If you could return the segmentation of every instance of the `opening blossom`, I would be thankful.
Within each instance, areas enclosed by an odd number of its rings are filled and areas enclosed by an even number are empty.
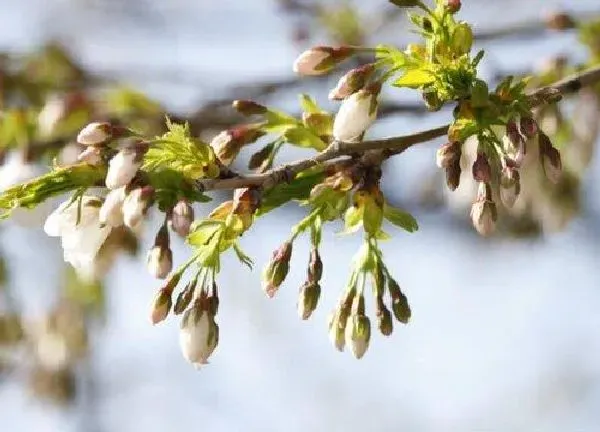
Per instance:
[[[333,129],[333,135],[336,140],[344,142],[355,142],[359,140],[364,132],[372,125],[376,118],[377,112],[377,105],[378,89],[365,88],[351,95],[343,101],[335,118]]]
[[[64,260],[69,263],[79,272],[83,272],[92,267],[97,254],[111,230],[111,226],[102,226],[99,219],[100,208],[102,203],[99,198],[92,196],[83,196],[80,204],[77,200],[71,203],[70,200],[64,202],[52,213],[47,218],[43,228],[46,234],[52,237],[60,237],[64,255]],[[81,203],[81,211],[77,210]]]

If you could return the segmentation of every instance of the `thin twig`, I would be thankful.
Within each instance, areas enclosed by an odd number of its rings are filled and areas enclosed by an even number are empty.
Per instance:
[[[449,125],[446,125],[414,134],[375,140],[364,141],[359,143],[333,142],[329,147],[312,158],[299,160],[273,169],[261,174],[254,174],[224,179],[210,179],[198,181],[198,186],[202,191],[215,190],[223,190],[247,187],[261,187],[268,188],[291,179],[298,173],[319,164],[336,160],[344,156],[359,154],[374,150],[384,150],[387,157],[399,154],[417,144],[424,143],[447,134]],[[600,67],[596,67],[568,77],[557,82],[553,85],[536,89],[529,95],[532,105],[536,106],[551,101],[555,101],[563,95],[574,93],[580,89],[600,82]]]

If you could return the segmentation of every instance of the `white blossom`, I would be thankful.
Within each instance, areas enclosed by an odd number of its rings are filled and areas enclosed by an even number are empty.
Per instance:
[[[70,263],[78,272],[86,273],[93,265],[98,252],[111,231],[111,226],[102,226],[99,219],[99,213],[102,202],[95,196],[83,196],[80,204],[78,200],[74,202],[64,201],[45,221],[44,230],[49,236],[60,237],[65,261]],[[81,203],[81,211],[77,210]]]
[[[198,368],[208,363],[208,359],[216,347],[218,342],[219,330],[218,326],[214,321],[211,315],[196,305],[186,311],[183,316],[181,323],[180,334],[180,345],[184,358]]]
[[[106,179],[106,186],[110,189],[115,189],[127,185],[135,176],[141,165],[141,160],[138,156],[136,150],[127,149],[123,149],[116,154],[110,161]]]
[[[336,140],[344,142],[356,142],[361,136],[371,125],[375,121],[377,112],[377,103],[376,101],[377,95],[364,89],[351,95],[343,101],[337,114],[334,122],[333,131],[333,135]]]
[[[114,227],[122,226],[124,221],[123,210],[123,204],[126,197],[125,187],[120,187],[109,192],[106,197],[99,211],[99,219],[101,223]]]

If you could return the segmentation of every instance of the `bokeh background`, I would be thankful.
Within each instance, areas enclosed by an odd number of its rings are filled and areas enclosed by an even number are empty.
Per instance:
[[[468,209],[440,204],[442,185],[435,177],[435,143],[418,147],[387,163],[383,186],[394,202],[414,213],[422,229],[411,235],[398,231],[384,247],[388,263],[411,303],[414,318],[408,327],[397,327],[389,340],[374,334],[368,354],[360,361],[334,350],[328,341],[326,318],[345,283],[351,258],[361,239],[335,236],[340,226],[329,227],[322,250],[325,267],[322,299],[310,322],[302,322],[296,316],[296,291],[303,281],[307,245],[299,242],[290,276],[276,298],[269,301],[260,288],[260,269],[303,212],[289,205],[257,223],[241,244],[257,265],[251,273],[229,256],[221,276],[220,343],[208,366],[197,371],[182,359],[178,344],[178,320],[171,318],[155,328],[148,321],[149,306],[158,285],[144,270],[143,257],[121,257],[107,275],[104,316],[90,322],[90,354],[77,366],[75,399],[65,405],[34,397],[21,369],[0,375],[0,425],[10,431],[156,432],[165,430],[266,431],[593,431],[600,429],[600,168],[596,157],[582,177],[580,210],[559,232],[540,236],[500,236],[487,241],[476,236],[468,223]],[[258,100],[295,112],[298,91],[311,92],[327,106],[326,91],[336,80],[295,82],[290,66],[299,52],[314,43],[331,41],[331,34],[299,13],[286,12],[275,0],[19,0],[1,0],[0,5],[0,50],[24,54],[54,39],[64,44],[84,67],[109,80],[127,83],[161,102],[171,112],[190,113],[212,100],[251,97],[263,83],[288,82],[284,89]],[[10,267],[9,295],[23,315],[37,317],[54,304],[59,296],[64,272],[60,245],[40,229],[1,223],[1,249]],[[560,54],[578,62],[587,55],[572,32],[541,32],[494,39],[481,44],[488,53],[482,69],[487,77],[532,70],[546,58]],[[599,10],[598,0],[561,1],[557,0],[465,0],[461,16],[483,32],[535,21],[557,8],[585,15]],[[369,40],[396,43],[410,39],[404,19],[382,19],[381,12],[394,9],[383,0],[360,3],[359,10],[378,30]],[[380,121],[369,134],[373,136],[399,135],[443,124],[449,112],[427,115],[397,114]],[[389,101],[414,102],[409,93],[389,91],[384,95]],[[176,240],[173,251],[178,262],[188,256],[184,243]],[[152,244],[150,232],[140,240],[142,252]],[[210,212],[209,205],[196,208],[198,217]],[[289,151],[285,158],[303,155],[302,151]]]

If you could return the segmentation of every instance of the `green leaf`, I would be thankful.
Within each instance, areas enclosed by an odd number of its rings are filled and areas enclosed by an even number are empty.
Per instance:
[[[209,145],[192,137],[187,123],[182,125],[173,123],[167,117],[167,124],[168,132],[155,140],[152,146],[145,155],[142,169],[146,171],[152,171],[173,170],[177,171],[190,180],[194,180],[202,178],[213,178],[219,175],[219,170],[213,150]]]
[[[246,265],[251,269],[252,269],[253,265],[253,261],[249,256],[245,254],[239,245],[237,241],[233,243],[233,248],[238,258],[242,263]]]
[[[81,189],[84,190],[95,185],[102,184],[106,175],[106,168],[84,164],[80,164],[62,168],[56,169],[49,173],[37,178],[31,180],[23,184],[16,185],[3,191],[0,195],[0,209],[9,210],[0,216],[3,218],[8,217],[11,211],[18,207],[32,208],[52,197],[64,194],[68,192]]]
[[[473,84],[471,95],[471,105],[475,108],[482,108],[488,106],[489,102],[489,92],[487,84],[484,80],[477,79]]]
[[[271,211],[292,200],[304,200],[308,199],[310,192],[314,186],[322,181],[324,177],[323,172],[312,172],[307,175],[299,175],[290,183],[281,183],[265,192],[262,199],[261,206],[255,215],[261,216]]]
[[[308,113],[318,113],[323,112],[323,111],[312,97],[306,94],[301,94],[300,97],[300,104],[303,111],[303,112]]]
[[[475,69],[483,58],[485,53],[484,50],[480,50],[473,59],[472,64]]]
[[[344,218],[345,226],[344,231],[340,232],[341,235],[355,233],[361,227],[363,220],[363,211],[355,206],[351,206],[346,210]]]
[[[319,151],[324,150],[327,146],[327,144],[309,130],[303,126],[296,126],[298,127],[293,127],[286,130],[283,135],[284,139],[289,143],[295,145],[299,147],[307,148],[311,148],[315,149]]]
[[[193,246],[199,247],[204,246],[210,242],[214,238],[218,231],[224,229],[224,223],[221,221],[217,221],[208,219],[200,221],[192,226],[192,230],[188,236],[186,240],[187,243]]]
[[[429,70],[422,68],[408,70],[402,77],[400,77],[392,84],[397,87],[405,87],[415,89],[417,89],[432,83],[435,81],[435,77]]]
[[[411,233],[418,231],[418,224],[414,217],[410,214],[399,209],[395,208],[391,206],[386,203],[384,206],[384,216],[388,221],[397,226]]]

